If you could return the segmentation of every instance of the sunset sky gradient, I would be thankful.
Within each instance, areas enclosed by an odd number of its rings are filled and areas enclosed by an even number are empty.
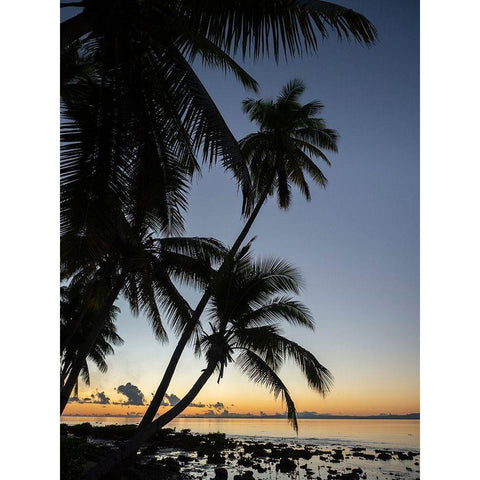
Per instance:
[[[303,101],[318,99],[326,105],[323,114],[329,127],[337,129],[341,136],[338,155],[328,155],[333,165],[325,172],[330,183],[325,191],[312,187],[312,201],[308,204],[296,191],[290,211],[280,211],[272,198],[263,209],[248,238],[257,237],[253,246],[256,256],[279,256],[293,263],[303,274],[306,287],[300,298],[311,309],[317,325],[315,332],[290,327],[284,329],[285,334],[311,351],[335,376],[333,391],[324,399],[308,388],[300,372],[292,365],[285,366],[280,373],[293,396],[298,411],[359,415],[390,413],[404,414],[419,411],[419,16],[417,0],[337,0],[341,3],[365,14],[377,27],[380,39],[374,48],[365,48],[332,38],[322,44],[319,54],[276,65],[272,60],[244,63],[245,68],[260,84],[262,97],[274,97],[285,83],[296,77],[303,79],[307,87]],[[70,402],[64,413],[80,415],[124,415],[143,412],[161,378],[176,343],[175,336],[169,331],[170,342],[164,346],[155,340],[147,321],[142,315],[135,319],[124,300],[119,300],[118,332],[125,342],[108,361],[109,371],[103,375],[91,365],[91,387],[80,383],[79,398],[91,400]],[[234,181],[219,168],[205,169],[201,178],[195,179],[186,216],[186,235],[212,236],[230,244],[242,227],[240,215],[241,202]],[[191,407],[185,413],[194,414],[207,412],[266,413],[284,412],[284,408],[264,388],[253,385],[231,364],[219,385],[213,377],[195,400],[205,407]],[[232,77],[197,66],[197,71],[236,137],[240,139],[255,129],[241,110],[241,100],[254,94],[245,90]],[[181,397],[195,381],[205,364],[189,351],[184,354],[168,392]],[[119,392],[118,388],[129,383],[142,391],[144,406]],[[193,307],[199,295],[187,290],[186,297]]]

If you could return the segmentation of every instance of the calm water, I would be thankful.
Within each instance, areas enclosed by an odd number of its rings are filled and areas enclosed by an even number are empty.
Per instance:
[[[299,443],[322,445],[364,446],[418,450],[420,446],[420,420],[389,420],[311,419],[299,419],[299,434],[297,438],[285,419],[231,419],[221,418],[217,419],[207,418],[198,419],[186,418],[177,418],[167,426],[178,430],[189,429],[193,432],[200,433],[221,432],[231,437],[246,439],[253,437],[261,441],[272,439],[278,442],[295,440]],[[63,416],[60,421],[71,424],[89,422],[93,424],[115,424],[138,423],[140,418],[116,417],[75,417]]]

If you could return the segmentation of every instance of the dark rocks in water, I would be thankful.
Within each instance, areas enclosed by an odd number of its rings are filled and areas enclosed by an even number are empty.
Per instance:
[[[365,450],[367,449],[364,447],[354,447],[350,449],[354,452],[366,451]]]
[[[364,471],[360,468],[355,468],[351,470],[353,471],[351,472],[359,474],[360,476],[363,472]]]
[[[410,453],[409,451],[408,453],[402,452],[394,452],[398,457],[399,460],[413,460],[413,456]]]
[[[167,476],[173,474],[178,474],[180,471],[180,465],[174,458],[168,457],[156,462],[155,463],[155,459],[152,459],[152,465],[156,463],[158,471],[162,476]]]
[[[214,453],[209,455],[207,459],[207,464],[224,464],[225,462],[225,458],[217,452]]]
[[[357,457],[363,458],[369,460],[373,460],[375,459],[375,455],[362,452],[358,451],[356,451],[352,453],[352,456]]]
[[[296,468],[296,464],[294,461],[287,458],[282,458],[278,464],[277,463],[276,468],[277,472],[278,470],[282,473],[287,473],[295,470]]]
[[[378,459],[384,461],[393,459],[392,458],[392,456],[388,453],[384,451],[381,451],[377,456]]]
[[[337,470],[333,469],[328,469],[327,472],[332,475],[333,475],[337,474]]]
[[[194,458],[181,454],[177,457],[177,461],[180,462],[184,463],[191,462],[195,459]]]
[[[255,464],[251,467],[254,469],[259,473],[264,473],[268,470],[265,468],[264,468],[259,464]]]
[[[344,460],[343,450],[335,449],[332,454],[332,458],[336,461],[339,461]]]
[[[242,457],[237,461],[238,465],[246,467],[252,467],[253,463],[254,462],[250,459],[243,457]]]
[[[228,455],[228,457],[231,461],[232,460],[236,458],[236,455],[232,452],[231,451]]]
[[[214,480],[227,480],[228,478],[228,471],[224,468],[216,468],[215,471],[215,475]]]
[[[251,471],[247,471],[240,475],[241,474],[238,474],[234,475],[233,480],[255,480],[253,476],[253,472]]]
[[[264,457],[266,457],[269,455],[265,449],[266,448],[259,448],[255,450],[251,453],[252,458]]]
[[[340,477],[337,477],[341,480],[359,480],[359,474],[353,471],[352,472],[344,473],[341,474]]]
[[[149,445],[143,448],[142,447],[140,454],[143,455],[153,455],[156,453],[157,449],[158,448],[154,445]]]
[[[406,470],[409,471],[413,471],[412,468],[408,467],[406,467]]]

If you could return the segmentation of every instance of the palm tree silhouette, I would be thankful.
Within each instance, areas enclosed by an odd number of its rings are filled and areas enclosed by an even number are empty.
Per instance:
[[[206,367],[187,394],[171,409],[135,434],[129,442],[109,457],[101,462],[82,478],[90,480],[98,479],[135,454],[141,444],[183,411],[195,398],[209,379],[216,373],[219,382],[224,375],[226,367],[233,362],[250,380],[268,388],[275,397],[281,396],[287,408],[287,417],[294,430],[298,431],[297,415],[294,402],[288,389],[277,373],[285,360],[293,360],[305,376],[309,385],[323,396],[330,390],[333,380],[331,373],[310,352],[281,334],[280,322],[284,321],[292,325],[313,329],[314,321],[308,309],[289,295],[299,293],[302,282],[298,271],[284,260],[276,259],[253,261],[248,244],[233,258],[229,256],[211,286],[212,293],[208,314],[210,332],[204,330],[196,343],[196,352],[203,355],[206,361]]]
[[[240,143],[243,154],[249,168],[254,187],[250,196],[245,199],[243,207],[244,214],[248,216],[243,228],[230,250],[229,257],[235,256],[246,237],[268,196],[276,192],[281,208],[288,208],[291,198],[291,183],[298,185],[306,198],[310,200],[310,191],[303,172],[311,176],[316,183],[324,187],[328,181],[311,157],[318,157],[327,164],[331,164],[322,149],[337,152],[337,134],[334,130],[327,128],[324,120],[316,116],[323,108],[317,100],[303,105],[298,101],[305,88],[301,80],[293,80],[284,87],[276,101],[253,100],[247,99],[244,103],[244,109],[250,116],[251,120],[259,124],[261,130],[244,138]],[[185,328],[152,400],[139,425],[139,430],[152,421],[161,404],[182,353],[198,324],[200,317],[210,298],[211,289],[207,288]]]
[[[109,312],[108,317],[93,346],[89,351],[87,359],[93,362],[103,374],[107,372],[108,366],[106,360],[107,355],[112,355],[114,352],[113,345],[123,345],[123,339],[118,335],[115,323],[116,317],[120,311],[118,307],[112,306]],[[64,342],[64,346],[61,351],[61,388],[71,370],[79,348],[82,344],[89,329],[92,327],[91,322],[92,316],[95,311],[95,302],[92,302],[88,307],[81,326],[72,336],[68,344]],[[61,317],[60,336],[62,341],[67,332],[66,328],[69,322],[79,308],[83,298],[79,293],[78,285],[74,284],[67,287],[65,286],[61,287],[61,303],[60,307]],[[80,375],[86,384],[90,386],[90,374],[87,360],[85,360],[80,371]],[[75,386],[75,394],[78,398],[78,380]]]
[[[134,173],[152,166],[144,158],[152,157],[171,162],[184,173],[184,168],[190,174],[199,168],[195,155],[202,149],[204,161],[213,162],[220,158],[226,168],[232,169],[245,194],[250,190],[249,178],[236,141],[208,93],[191,67],[192,62],[197,58],[208,65],[233,72],[246,87],[256,90],[257,84],[230,56],[237,54],[256,58],[272,53],[277,60],[281,52],[290,57],[318,49],[318,37],[325,38],[331,30],[341,38],[350,38],[367,45],[373,44],[377,33],[374,26],[363,16],[351,10],[328,2],[268,0],[238,2],[213,0],[199,2],[195,0],[169,1],[106,0],[101,2],[85,0],[76,4],[83,11],[62,23],[62,91],[64,103],[69,102],[63,123],[62,204],[78,222],[86,211],[94,211],[101,228],[115,228],[115,215],[112,211],[129,201],[131,190],[125,184]],[[92,178],[83,176],[83,184],[73,181],[86,158],[97,170],[94,181],[99,182],[96,196],[88,196],[81,187]],[[64,228],[72,227],[63,214],[61,223]],[[77,202],[79,213],[74,208],[72,198]]]
[[[287,56],[318,49],[317,37],[326,37],[330,29],[343,38],[352,37],[360,43],[372,45],[376,36],[375,28],[366,18],[350,10],[327,2],[255,1],[240,2],[196,1],[98,1],[85,0],[77,4],[83,12],[62,23],[62,180],[61,202],[62,214],[62,263],[79,263],[83,257],[74,258],[78,247],[96,261],[97,275],[110,281],[110,290],[97,316],[99,323],[86,343],[62,390],[62,403],[67,401],[74,378],[101,328],[101,324],[127,280],[129,269],[119,270],[118,265],[130,258],[131,246],[135,253],[145,234],[144,223],[148,222],[154,232],[179,233],[182,225],[182,209],[186,207],[186,193],[191,175],[199,168],[195,155],[202,150],[204,160],[211,163],[220,157],[226,168],[233,170],[245,194],[249,196],[250,178],[236,142],[211,98],[190,65],[197,57],[209,65],[233,72],[246,87],[256,90],[256,82],[229,56],[239,53],[257,58],[272,52],[277,60],[281,51]],[[158,310],[153,305],[152,289],[148,287],[143,292],[138,303],[156,317]],[[192,315],[187,342],[208,299],[208,294]],[[249,223],[232,247],[232,255],[237,251],[250,227]],[[70,339],[83,320],[81,314],[71,326]],[[136,289],[132,287],[127,294],[134,298]]]
[[[159,305],[176,332],[183,331],[191,316],[191,308],[181,295],[174,283],[174,279],[186,285],[205,288],[211,281],[213,273],[211,265],[219,261],[225,253],[225,249],[221,243],[213,239],[204,238],[174,237],[155,239],[144,231],[144,236],[137,239],[130,237],[131,243],[120,244],[119,251],[112,254],[115,262],[113,271],[100,278],[96,261],[87,262],[85,258],[80,262],[77,270],[69,270],[68,267],[74,268],[76,264],[66,266],[66,275],[73,284],[87,285],[96,296],[86,297],[93,301],[97,299],[95,310],[89,314],[89,303],[83,303],[85,297],[81,297],[82,307],[75,310],[69,321],[71,328],[83,329],[82,341],[71,355],[68,374],[61,388],[61,412],[63,411],[87,358],[109,320],[113,305],[120,292],[124,295],[135,315],[142,309],[149,320],[158,339],[163,341],[167,339],[160,312]],[[68,322],[63,329],[68,331]]]
[[[310,189],[305,177],[305,173],[322,188],[328,183],[325,175],[312,159],[317,157],[330,167],[330,163],[323,150],[337,152],[337,132],[326,127],[325,121],[317,116],[324,107],[318,100],[303,104],[299,104],[299,98],[305,91],[304,82],[296,78],[284,86],[276,101],[247,99],[243,101],[243,109],[249,116],[251,121],[258,125],[260,131],[248,135],[239,142],[243,154],[249,166],[254,187],[253,192],[244,207],[245,214],[251,212],[254,205],[261,205],[268,195],[276,194],[280,208],[287,209],[291,201],[291,184],[295,185],[306,198],[310,201]]]

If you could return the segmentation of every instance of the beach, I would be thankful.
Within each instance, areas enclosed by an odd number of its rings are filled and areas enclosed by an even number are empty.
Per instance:
[[[153,478],[161,474],[165,477],[190,479],[245,480],[285,480],[290,479],[323,480],[392,479],[420,479],[419,420],[299,420],[299,435],[295,436],[285,420],[239,419],[201,419],[181,418],[174,421],[161,433],[141,448],[136,461],[133,476],[128,478]],[[106,418],[102,424],[99,418],[91,418],[89,424],[82,423],[83,418],[76,418],[64,423],[63,429],[87,442],[90,450],[90,462],[102,457],[112,448],[119,446],[132,432],[138,419],[128,418],[124,419]]]

